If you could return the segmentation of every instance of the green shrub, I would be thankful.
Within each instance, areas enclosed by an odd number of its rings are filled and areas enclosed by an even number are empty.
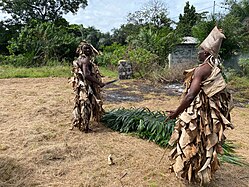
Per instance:
[[[145,78],[146,78],[158,68],[159,57],[145,49],[141,48],[135,48],[137,49],[129,50],[128,53],[128,57],[127,59],[132,63],[133,71],[136,76],[134,77]]]
[[[31,54],[22,55],[24,54],[18,54],[20,55],[14,55],[6,56],[2,64],[7,65],[11,65],[15,67],[29,67],[36,66],[33,60],[33,55]]]
[[[108,46],[104,48],[103,54],[97,57],[97,61],[100,66],[108,67],[111,69],[117,69],[118,64],[119,60],[123,59],[128,61],[131,62],[133,71],[136,76],[137,77],[142,78],[146,77],[154,71],[156,69],[152,67],[154,67],[158,65],[159,57],[145,49],[141,48],[132,49],[127,46],[122,46],[115,43],[111,46]]]
[[[119,60],[125,58],[126,50],[127,47],[116,43],[114,43],[110,46],[108,46],[104,47],[103,52],[103,54],[97,57],[97,61],[99,66],[103,66],[112,68],[112,69],[117,67],[118,63]]]
[[[243,58],[239,60],[239,64],[242,76],[246,76],[249,77],[249,58]]]
[[[4,65],[0,66],[0,78],[29,78],[48,77],[70,77],[71,75],[71,66],[52,66],[34,67],[30,68],[20,67],[15,67],[11,65]]]

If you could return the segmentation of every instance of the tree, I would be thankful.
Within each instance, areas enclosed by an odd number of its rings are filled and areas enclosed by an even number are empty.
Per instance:
[[[183,16],[181,13],[179,16],[179,21],[176,28],[177,31],[182,37],[187,36],[192,36],[192,30],[191,30],[194,25],[200,20],[200,14],[196,13],[195,7],[192,5],[191,7],[190,5],[188,1],[187,1],[185,6],[184,8],[184,12]]]
[[[168,55],[172,49],[180,40],[179,36],[173,31],[169,28],[165,27],[159,30],[158,29],[143,27],[145,28],[142,28],[137,36],[133,36],[129,37],[129,41],[130,45],[134,48],[141,48],[145,49],[155,55],[159,56],[159,61],[158,63],[163,66],[167,63]]]
[[[152,0],[147,4],[140,10],[135,12],[128,15],[128,23],[139,26],[139,30],[138,34],[131,35],[127,36],[127,41],[132,48],[135,49],[142,48],[159,57],[158,60],[160,65],[164,66],[167,62],[167,57],[171,50],[173,46],[179,42],[179,38],[177,34],[172,30],[171,25],[172,21],[167,17],[168,13],[163,3],[158,0]]]
[[[240,20],[241,19],[231,14],[226,14],[220,21],[219,19],[219,23],[218,27],[223,29],[223,31],[226,37],[223,41],[221,48],[220,54],[223,59],[228,60],[233,56],[236,54],[240,54],[244,51],[248,51],[249,47],[249,34],[247,30],[246,32],[246,28]],[[217,23],[215,18],[210,20],[204,20],[200,22],[195,26],[193,28],[193,36],[197,38],[198,38],[199,41],[203,41]]]
[[[227,0],[226,3],[230,6],[229,10],[230,10],[228,14],[221,20],[221,24],[220,25],[224,31],[224,33],[228,39],[224,41],[224,49],[223,54],[228,54],[227,57],[229,57],[235,54],[247,53],[249,49],[249,1],[247,0],[242,0],[238,2],[236,1]]]
[[[127,23],[129,24],[124,24],[118,29],[113,29],[112,32],[113,30],[112,38],[112,42],[114,42],[118,43],[122,45],[127,45],[127,37],[133,35],[137,35],[139,32],[140,28],[142,28],[142,26],[137,24]]]
[[[90,43],[95,47],[98,49],[99,47],[99,41],[101,37],[101,32],[97,29],[96,29],[93,27],[84,28],[82,24],[80,27],[81,36],[81,40],[85,40]]]
[[[229,6],[230,11],[228,15],[232,15],[238,18],[240,22],[242,22],[245,27],[246,27],[246,31],[249,32],[249,1],[247,0],[241,0],[241,1],[237,3],[237,1],[227,0],[225,4]]]
[[[249,1],[247,0],[242,0],[238,2],[233,0],[226,0],[226,5],[230,6],[229,7],[228,9],[230,10],[229,15],[233,15],[238,18],[242,22],[249,17]]]
[[[14,38],[18,36],[18,30],[22,27],[18,24],[16,24],[12,21],[8,19],[8,20],[4,21],[6,22],[2,21],[0,23],[0,53],[3,54],[7,55],[9,54],[9,50],[7,48],[8,44],[9,45],[8,41],[12,38]]]
[[[73,34],[68,32],[66,28],[62,27],[57,27],[54,23],[46,22],[38,22],[36,19],[29,24],[22,28],[19,35],[16,39],[12,38],[8,47],[11,54],[18,55],[20,54],[29,58],[20,65],[33,66],[38,66],[45,65],[48,61],[52,59],[62,61],[60,60],[66,59],[71,61],[75,55],[76,48],[81,40]]]
[[[192,32],[193,37],[197,38],[199,40],[197,41],[202,41],[207,37],[210,32],[214,27],[216,23],[215,19],[212,19],[208,20],[203,20],[199,22],[194,26],[193,25]]]
[[[74,14],[77,13],[78,9],[81,8],[85,8],[87,5],[87,0],[33,0],[1,0],[0,3],[1,10],[11,14],[12,18],[17,21],[21,21],[25,23],[32,19],[36,19],[42,21],[42,22],[47,21],[54,21],[62,17],[63,14],[66,14],[70,12]]]
[[[136,25],[153,25],[157,27],[158,28],[164,27],[165,26],[170,27],[170,26],[172,22],[167,16],[168,16],[168,12],[163,3],[158,0],[151,0],[149,3],[144,6],[141,10],[137,11],[134,13],[129,13],[127,21],[129,22],[127,23],[132,23]]]

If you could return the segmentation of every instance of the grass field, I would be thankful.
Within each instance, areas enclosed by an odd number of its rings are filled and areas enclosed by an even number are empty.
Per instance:
[[[38,67],[28,68],[22,67],[4,66],[0,66],[0,79],[3,78],[33,78],[52,77],[68,77],[72,76],[71,69],[73,68],[70,66],[48,66]],[[117,77],[117,72],[113,71],[110,70],[104,67],[100,67],[100,69],[101,73],[105,76],[112,77]]]

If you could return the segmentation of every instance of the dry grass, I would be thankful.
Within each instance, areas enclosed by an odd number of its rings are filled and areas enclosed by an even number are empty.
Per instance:
[[[65,78],[41,78],[37,79],[0,79],[0,99],[0,187],[6,187],[10,186],[67,187],[102,186],[114,187],[127,186],[197,186],[187,184],[177,179],[174,174],[169,171],[170,162],[167,157],[170,150],[166,150],[165,155],[160,163],[164,150],[153,143],[127,135],[114,132],[100,124],[92,124],[93,133],[85,134],[76,129],[72,131],[68,130],[70,126],[73,96],[72,91]],[[119,107],[148,107],[152,110],[167,110],[174,109],[179,102],[176,96],[168,96],[166,91],[155,88],[146,92],[146,82],[127,80],[105,88],[104,95],[106,99],[104,106],[106,110]],[[236,129],[228,132],[228,139],[233,140],[239,145],[238,152],[249,161],[249,146],[247,142],[249,126],[249,108],[235,108],[232,114]],[[226,164],[219,170],[210,186],[248,186],[249,180],[249,173],[248,168],[234,166]],[[140,100],[136,101],[122,100],[111,100],[110,94],[116,92],[124,95],[133,94],[139,96]],[[113,154],[114,165],[108,165],[107,158],[109,154]]]
[[[172,64],[170,68],[167,67],[163,68],[159,66],[155,68],[153,68],[153,72],[148,75],[149,78],[154,81],[163,83],[178,82],[182,82],[184,78],[184,76],[183,74],[184,70],[194,68],[192,67],[196,67],[196,64],[188,62],[181,62],[183,63],[178,63]]]

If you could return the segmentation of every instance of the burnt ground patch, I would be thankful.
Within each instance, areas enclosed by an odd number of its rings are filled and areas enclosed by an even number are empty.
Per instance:
[[[144,96],[148,94],[155,95],[160,94],[164,94],[167,96],[181,96],[184,90],[184,88],[183,84],[179,83],[165,84],[154,84],[148,81],[140,80],[122,80],[117,84],[112,84],[108,85],[105,89],[104,98],[106,101],[114,103],[117,102],[140,102],[144,100],[145,98]],[[237,98],[236,96],[233,90],[230,90],[233,96],[234,94],[234,105],[240,107],[247,107],[249,104],[249,100],[244,98],[245,99]]]
[[[127,92],[129,91],[113,90],[108,90],[110,91],[106,91],[103,95],[105,101],[112,102],[140,102],[144,100],[144,99],[143,95],[135,93]]]
[[[108,85],[105,89],[104,94],[103,92],[104,100],[106,101],[115,103],[116,102],[140,102],[144,100],[144,96],[148,94],[155,95],[160,94],[164,94],[168,96],[177,96],[181,95],[181,91],[183,90],[182,86],[180,84],[171,86],[170,85],[156,84],[149,83],[148,81],[138,80],[134,80],[130,81],[124,80],[126,81],[120,81],[119,84],[114,84]]]

